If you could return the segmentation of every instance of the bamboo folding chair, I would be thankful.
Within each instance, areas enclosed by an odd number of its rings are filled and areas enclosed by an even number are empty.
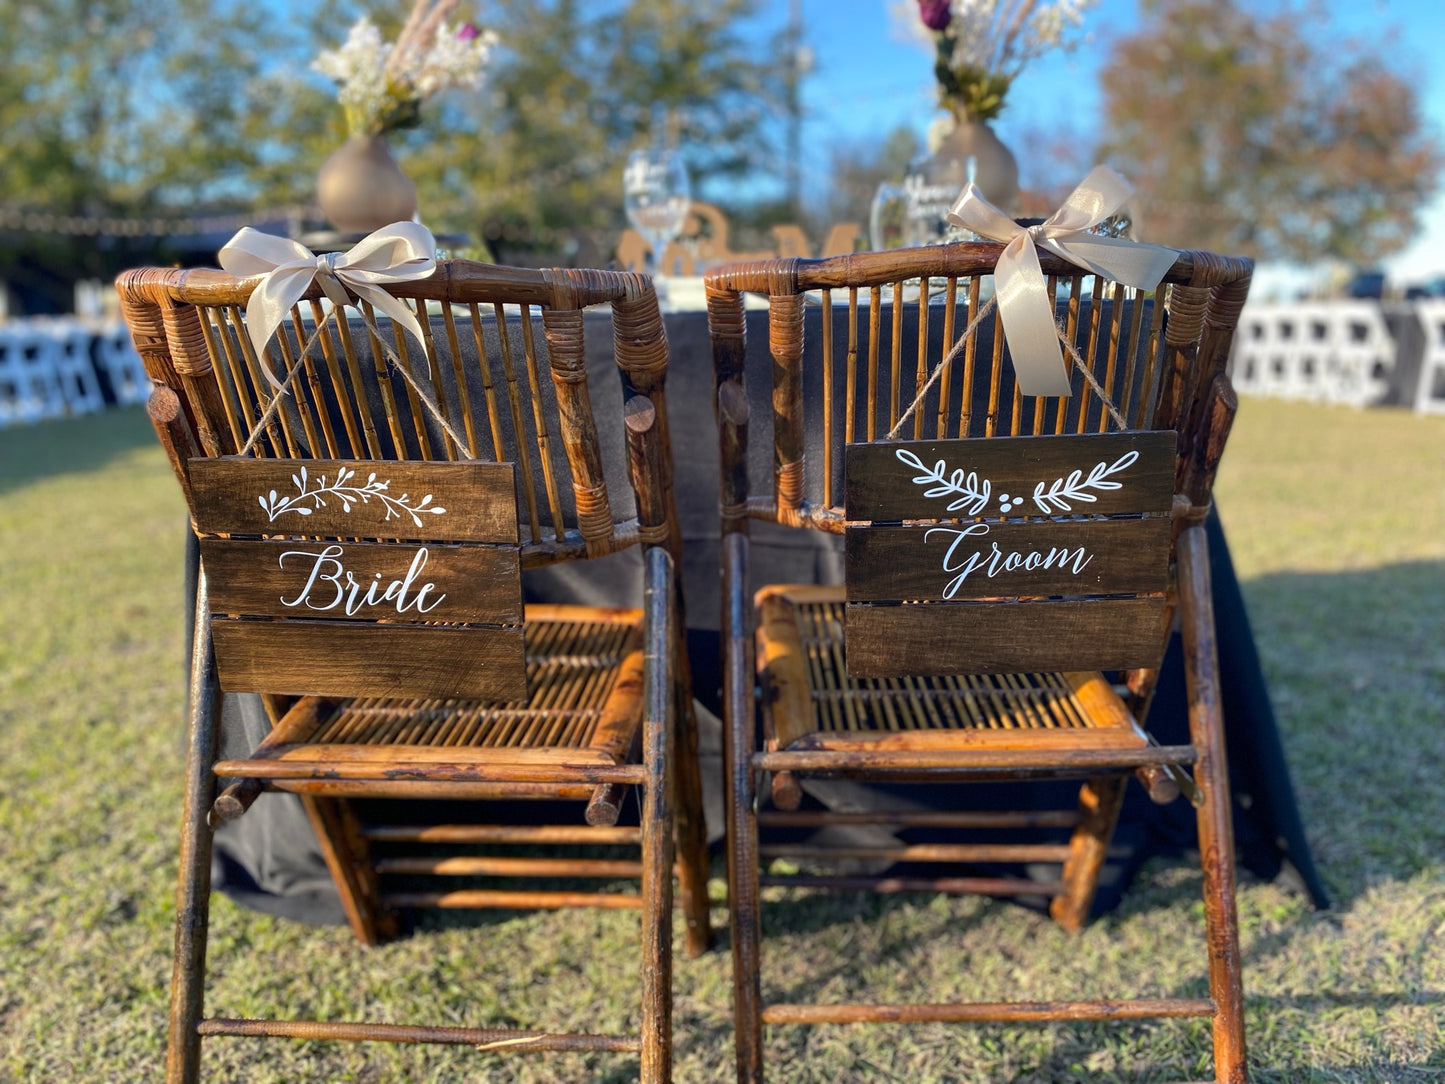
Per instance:
[[[999,244],[965,243],[815,260],[780,260],[718,268],[705,277],[715,368],[721,468],[725,760],[738,1080],[763,1079],[763,1024],[1076,1020],[1200,1016],[1212,1019],[1217,1081],[1246,1080],[1231,829],[1203,516],[1235,403],[1224,369],[1236,320],[1248,290],[1251,263],[1197,252],[1181,254],[1152,298],[1040,252],[1061,332],[1073,348],[1071,397],[1033,398],[1018,393],[991,291]],[[1160,801],[1186,791],[1197,805],[1208,934],[1209,998],[891,1005],[764,1004],[760,969],[760,885],[1049,896],[1053,918],[1071,931],[1085,923],[1130,772]],[[946,783],[1082,779],[1076,809],[838,812],[802,806],[809,778]],[[843,535],[846,586],[765,585],[748,601],[749,523]],[[1190,707],[1190,744],[1159,748],[1141,727],[1174,620],[1182,626]],[[858,863],[1030,863],[1060,870],[1052,883],[993,876],[817,875],[828,855]],[[759,845],[759,831],[878,824],[903,833],[896,846]],[[769,371],[749,370],[742,300],[747,291],[768,297]],[[772,479],[752,489],[747,446],[770,432]],[[1066,843],[1006,843],[1013,829],[1072,828]],[[970,834],[960,843],[909,843],[907,834],[943,828]],[[805,308],[821,318],[821,349],[804,355]],[[814,867],[789,877],[763,869],[775,857]],[[759,801],[759,777],[769,776],[771,803]]]
[[[613,272],[519,270],[453,260],[426,279],[387,287],[418,315],[425,350],[359,304],[360,320],[325,318],[315,283],[258,359],[245,327],[244,305],[259,281],[210,270],[140,269],[117,279],[124,315],[155,387],[148,409],[187,498],[201,550],[167,1080],[195,1080],[202,1036],[235,1035],[489,1045],[494,1049],[640,1052],[643,1080],[670,1079],[673,834],[690,954],[707,947],[706,855],[677,573],[680,545],[673,498],[664,385],[668,351],[654,291],[647,277]],[[314,825],[355,933],[368,943],[391,934],[395,906],[634,908],[643,915],[641,1037],[453,1027],[209,1018],[202,1013],[212,826],[242,814],[264,787],[298,793]],[[642,554],[637,609],[522,604],[522,570],[633,550]],[[576,822],[555,824],[363,824],[352,798],[578,801]],[[382,875],[395,872],[432,875],[640,878],[639,892],[480,888],[395,893]],[[247,758],[217,761],[220,692],[260,693],[275,726]],[[608,305],[620,392],[609,401],[585,369],[584,308]],[[374,847],[393,843],[560,846],[560,858],[477,855],[373,858]],[[579,847],[637,846],[640,860],[576,856]],[[640,827],[617,823],[624,798],[638,794]],[[278,399],[266,372],[290,385]]]

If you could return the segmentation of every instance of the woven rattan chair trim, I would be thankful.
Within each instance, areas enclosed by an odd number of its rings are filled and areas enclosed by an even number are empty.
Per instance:
[[[786,744],[794,748],[801,739],[814,748],[830,745],[830,736],[853,738],[894,733],[935,734],[941,739],[965,731],[1006,740],[1010,732],[1031,731],[1031,737],[1048,740],[1042,732],[1070,733],[1080,739],[1115,744],[1143,744],[1128,724],[1121,704],[1113,719],[1102,717],[1081,700],[1081,686],[1097,697],[1103,684],[1101,677],[1055,673],[925,676],[892,679],[854,679],[844,669],[843,588],[822,591],[811,585],[791,599],[798,643],[806,658],[809,720],[781,720],[776,703],[768,719],[769,740],[777,743],[779,734],[792,736]],[[767,638],[766,626],[760,626],[759,637]]]

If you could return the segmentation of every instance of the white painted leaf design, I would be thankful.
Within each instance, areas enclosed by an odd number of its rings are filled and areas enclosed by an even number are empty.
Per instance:
[[[417,511],[424,511],[434,514],[445,514],[445,508],[432,505],[433,494],[426,494],[414,509],[406,492],[395,498],[389,494],[390,480],[377,481],[375,472],[370,472],[365,485],[347,485],[356,475],[356,471],[344,467],[338,468],[335,481],[328,484],[324,473],[315,479],[316,485],[311,489],[305,466],[291,478],[298,491],[296,496],[281,498],[273,488],[268,497],[258,496],[258,501],[272,522],[283,512],[294,512],[304,516],[326,506],[325,496],[336,497],[341,503],[343,513],[349,514],[356,504],[369,504],[374,497],[381,503],[386,513],[384,520],[398,518],[405,512],[417,527],[423,525]]]
[[[915,453],[908,449],[900,448],[895,451],[896,458],[908,466],[923,473],[912,478],[914,484],[930,486],[924,492],[924,496],[930,498],[956,495],[956,499],[947,506],[948,511],[966,510],[968,515],[978,516],[987,505],[991,494],[991,482],[986,479],[980,482],[976,471],[965,472],[964,468],[957,468],[949,475],[946,460],[939,459],[930,470]]]

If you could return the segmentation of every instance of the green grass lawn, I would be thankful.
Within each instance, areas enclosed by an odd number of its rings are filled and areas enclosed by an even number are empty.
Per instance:
[[[1246,593],[1311,841],[1337,908],[1321,915],[1286,886],[1245,880],[1240,897],[1251,1064],[1257,1081],[1445,1081],[1445,418],[1245,400],[1218,487],[1219,503]],[[0,1080],[125,1082],[157,1079],[163,1062],[182,754],[182,499],[142,413],[135,409],[0,433]],[[218,898],[213,909],[211,1013],[619,1030],[635,1025],[634,916],[620,913],[487,914],[426,923],[419,934],[375,950],[360,948],[346,930],[314,930],[248,912]],[[1046,997],[1084,994],[1205,994],[1198,873],[1188,862],[1149,865],[1120,910],[1070,938],[1045,919],[1005,903],[953,898],[777,897],[765,913],[771,973],[792,1000]],[[1209,1072],[1208,1027],[1197,1021],[1113,1026],[772,1028],[769,1037],[770,1081],[1150,1081],[1204,1078]],[[627,1057],[504,1058],[465,1050],[220,1039],[206,1044],[208,1078],[271,1081],[625,1080],[636,1073]],[[721,951],[676,966],[676,1077],[681,1081],[725,1080],[730,1067],[729,965],[724,931]],[[720,879],[713,886],[718,923],[725,922]]]

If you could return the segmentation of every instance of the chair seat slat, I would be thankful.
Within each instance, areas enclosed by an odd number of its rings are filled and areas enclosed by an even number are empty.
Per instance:
[[[1037,748],[997,749],[807,750],[756,753],[751,762],[759,770],[805,772],[822,774],[935,772],[940,775],[956,774],[961,777],[1012,772],[1022,775],[1054,773],[1071,776],[1152,765],[1191,764],[1198,758],[1193,746],[1141,746],[1133,748],[1094,748],[1054,750]]]

